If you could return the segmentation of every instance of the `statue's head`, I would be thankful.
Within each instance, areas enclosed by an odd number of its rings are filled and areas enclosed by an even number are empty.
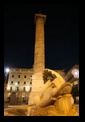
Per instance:
[[[48,69],[45,71],[48,71],[47,74],[50,74],[48,73],[49,71],[51,75],[52,73],[52,77],[54,73],[55,77],[54,78],[52,82],[51,80],[51,86],[53,89],[53,95],[57,96],[63,94],[70,93],[72,89],[71,83],[70,82],[66,82],[64,78],[57,72],[53,71],[55,70]]]

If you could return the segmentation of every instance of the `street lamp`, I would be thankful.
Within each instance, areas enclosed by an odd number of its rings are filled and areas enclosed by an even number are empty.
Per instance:
[[[8,68],[5,69],[6,74],[5,77],[6,75],[5,82],[6,83],[8,79],[8,74],[10,71],[10,69]]]
[[[75,78],[79,78],[79,70],[77,69],[73,69],[72,72],[71,72],[74,77]]]
[[[71,72],[75,79],[76,77],[78,79],[79,78],[79,69],[73,69],[72,72]],[[73,83],[76,84],[77,82],[78,86],[78,92],[79,90],[79,80],[78,80],[77,81]]]
[[[4,88],[6,88],[6,84],[8,80],[8,74],[10,71],[9,67],[8,69],[7,67],[5,70],[6,74],[5,72],[5,79],[4,86],[5,84]]]
[[[9,68],[6,68],[6,73],[9,73],[10,69],[9,71]]]

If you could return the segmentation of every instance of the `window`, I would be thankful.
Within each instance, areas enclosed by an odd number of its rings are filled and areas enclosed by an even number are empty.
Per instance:
[[[14,78],[14,75],[12,75],[12,78]]]
[[[19,84],[20,84],[19,80],[18,83]]]
[[[26,75],[23,77],[26,78]]]
[[[17,92],[19,89],[19,87],[17,87]]]
[[[10,87],[10,91],[12,91],[12,87]]]
[[[11,81],[11,84],[13,84],[13,81]]]
[[[26,82],[23,83],[26,84]]]
[[[20,78],[20,75],[18,75],[18,78]]]
[[[23,91],[25,91],[25,87],[23,87]]]
[[[32,84],[32,76],[30,76],[30,84]]]
[[[32,76],[30,76],[30,79],[32,79]]]
[[[30,87],[30,92],[32,89],[32,87]]]
[[[30,84],[32,84],[32,81],[30,81]]]

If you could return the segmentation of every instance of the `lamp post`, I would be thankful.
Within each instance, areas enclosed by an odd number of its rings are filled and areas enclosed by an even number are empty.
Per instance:
[[[72,91],[72,93],[74,97],[74,101],[75,103],[79,103],[79,70],[75,68],[76,69],[71,70],[73,71],[71,72],[74,77],[75,78],[78,80],[74,81]]]
[[[5,77],[5,84],[4,82],[5,86],[5,88],[8,80],[8,77],[10,70],[9,68],[6,68],[5,71],[6,72]]]
[[[72,72],[71,72],[74,77],[75,78],[79,78],[79,70],[77,69],[73,69]]]
[[[79,79],[78,81],[79,77],[79,70],[75,68],[76,69],[71,70],[73,71],[71,72],[75,79],[76,77],[77,80],[78,88],[79,90]]]

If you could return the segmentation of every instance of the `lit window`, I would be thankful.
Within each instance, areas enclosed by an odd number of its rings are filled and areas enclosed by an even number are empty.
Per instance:
[[[15,84],[16,85],[18,85],[17,81]]]

